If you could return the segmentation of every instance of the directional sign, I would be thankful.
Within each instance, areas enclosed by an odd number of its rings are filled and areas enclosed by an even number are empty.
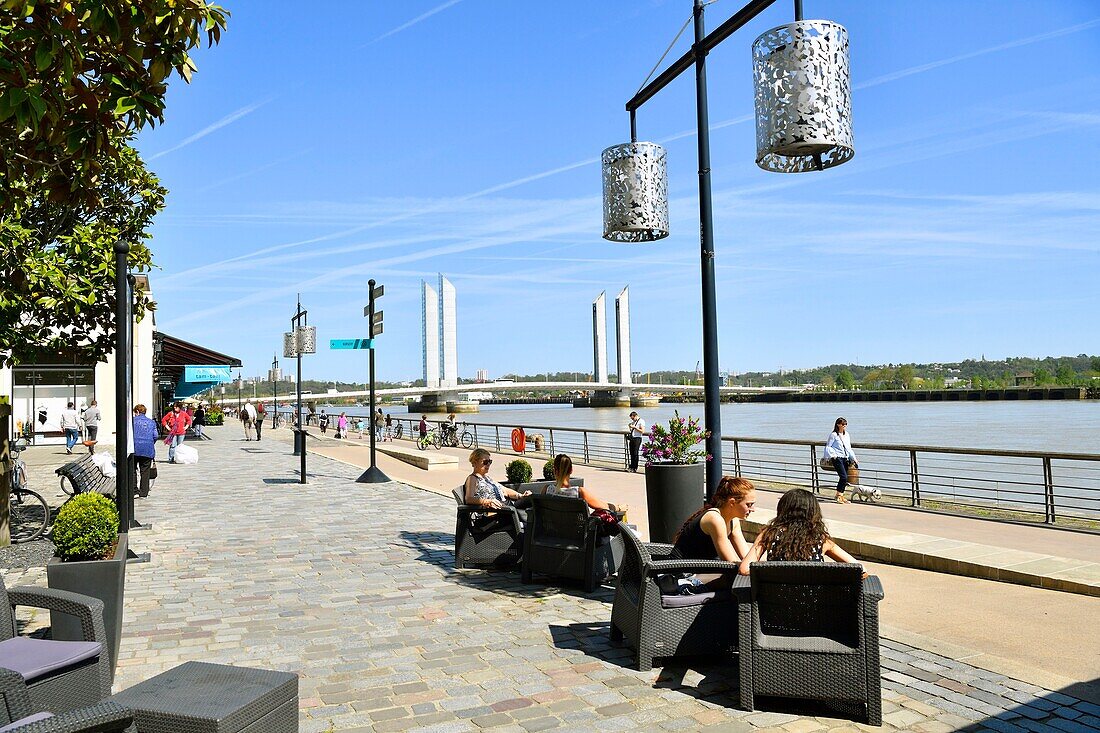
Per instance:
[[[330,349],[336,350],[351,349],[373,349],[373,339],[332,339],[330,342]]]

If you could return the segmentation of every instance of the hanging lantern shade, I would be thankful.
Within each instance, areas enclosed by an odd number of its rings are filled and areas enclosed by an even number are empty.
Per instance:
[[[659,240],[669,235],[668,190],[666,160],[666,150],[659,145],[648,142],[633,142],[610,147],[602,152],[602,162],[604,227],[603,238],[619,242],[645,242]]]
[[[851,94],[848,33],[843,26],[826,20],[803,20],[771,29],[758,37],[752,47],[754,76],[758,166],[769,171],[793,173],[820,170],[844,163],[854,156],[851,116]]]
[[[282,377],[281,374],[281,369],[273,368],[269,370],[268,381],[273,382],[280,381]]]
[[[298,336],[297,341],[298,351],[303,354],[311,354],[316,353],[316,327],[304,326],[297,329]]]
[[[297,356],[297,340],[295,332],[284,332],[284,357],[289,358],[293,358]]]

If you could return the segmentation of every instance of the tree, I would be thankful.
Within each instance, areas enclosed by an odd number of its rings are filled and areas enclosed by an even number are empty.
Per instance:
[[[113,350],[115,293],[114,243],[121,240],[131,243],[129,265],[137,272],[149,270],[152,256],[145,244],[154,215],[163,208],[166,191],[153,173],[149,172],[124,135],[114,142],[118,154],[103,160],[96,188],[86,200],[99,202],[61,204],[51,201],[47,192],[34,193],[21,186],[21,217],[0,219],[0,354],[8,364],[28,361],[43,353],[64,355],[66,359],[95,362]],[[139,292],[135,315],[141,316],[148,304]]]
[[[902,388],[907,389],[912,388],[914,382],[915,376],[914,368],[910,365],[902,365],[896,369],[895,380],[896,384]]]
[[[1039,367],[1034,372],[1035,385],[1042,386],[1050,383],[1054,380],[1051,374],[1047,369]]]
[[[0,218],[6,218],[29,189],[55,202],[90,198],[98,189],[97,180],[107,160],[121,153],[125,138],[118,133],[162,122],[167,81],[174,71],[187,82],[196,67],[188,52],[202,43],[204,34],[209,45],[218,43],[229,13],[205,0],[0,0]]]
[[[1076,380],[1076,374],[1070,366],[1063,364],[1058,367],[1055,374],[1055,381],[1060,385],[1068,386],[1073,384]]]
[[[852,390],[855,386],[855,379],[852,373],[849,369],[845,368],[840,370],[835,377],[835,381],[838,388],[844,390]]]

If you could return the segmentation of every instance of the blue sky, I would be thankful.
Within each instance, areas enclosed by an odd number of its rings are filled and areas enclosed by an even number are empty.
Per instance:
[[[609,344],[614,344],[614,295],[631,286],[633,370],[693,369],[701,354],[694,83],[689,73],[639,110],[639,137],[668,147],[672,235],[656,243],[626,246],[601,239],[600,151],[630,138],[624,106],[691,13],[691,0],[520,1],[483,0],[333,1],[308,6],[286,0],[229,0],[232,19],[220,47],[199,52],[194,83],[171,85],[165,125],[141,133],[138,148],[172,193],[154,228],[154,288],[160,330],[242,358],[245,376],[265,373],[300,294],[323,347],[306,361],[305,378],[363,380],[365,353],[327,350],[328,339],[365,337],[366,280],[384,283],[385,335],[378,340],[378,376],[395,380],[421,377],[419,281],[444,273],[458,288],[459,374],[591,370],[591,300],[607,290]],[[1090,0],[1047,2],[805,2],[805,14],[845,25],[850,35],[856,157],[826,172],[784,176],[756,168],[750,47],[758,33],[792,20],[791,2],[778,2],[708,57],[721,368],[734,371],[788,369],[837,362],[880,363],[1097,352],[1100,304],[1100,5]],[[742,3],[722,0],[707,7],[708,29],[728,18]],[[687,50],[689,29],[668,58]]]

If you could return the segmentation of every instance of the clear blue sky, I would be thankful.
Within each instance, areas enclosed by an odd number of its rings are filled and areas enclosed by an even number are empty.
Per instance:
[[[609,345],[614,345],[614,296],[627,284],[632,292],[633,369],[694,368],[701,351],[694,83],[689,73],[639,111],[639,137],[668,147],[672,236],[655,244],[623,245],[602,240],[599,153],[630,136],[624,106],[690,14],[691,0],[522,1],[442,0],[301,3],[285,0],[228,0],[233,17],[220,47],[198,53],[195,81],[171,85],[166,124],[142,133],[138,147],[172,193],[155,226],[153,284],[160,330],[242,358],[245,376],[265,373],[300,293],[323,346],[306,361],[305,378],[363,380],[366,352],[328,351],[328,339],[365,336],[366,280],[384,283],[385,335],[378,341],[378,375],[387,380],[421,376],[419,282],[444,273],[458,288],[459,374],[592,370],[590,301],[607,290]],[[721,369],[737,371],[787,369],[837,362],[877,363],[1095,353],[1100,335],[1100,6],[1093,0],[864,2],[805,0],[805,14],[842,23],[850,31],[856,156],[846,165],[820,173],[781,176],[755,167],[750,45],[758,33],[792,20],[792,2],[779,2],[713,52],[709,60]],[[708,7],[708,29],[738,10],[741,2],[722,0]],[[686,51],[690,29],[668,58]]]

